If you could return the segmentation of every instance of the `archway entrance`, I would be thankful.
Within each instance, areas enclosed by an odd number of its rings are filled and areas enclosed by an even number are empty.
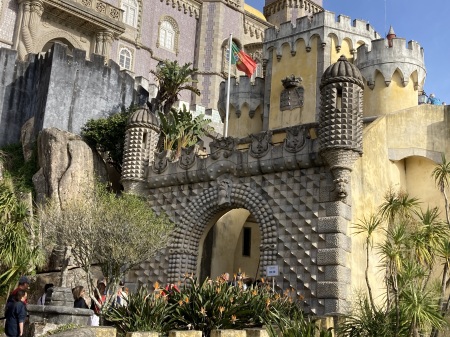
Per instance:
[[[260,230],[255,218],[246,209],[240,208],[226,212],[217,222],[212,221],[206,229],[200,241],[197,268],[197,274],[202,281],[209,277],[214,279],[226,272],[230,274],[231,277],[239,272],[241,272],[254,280],[258,278],[261,271],[259,269],[260,255],[261,235]]]
[[[45,53],[44,54],[49,50],[50,50],[55,42],[61,43],[67,45],[67,53],[68,55],[72,55],[74,47],[71,42],[64,38],[56,38],[47,42],[43,47],[41,51],[41,53]]]

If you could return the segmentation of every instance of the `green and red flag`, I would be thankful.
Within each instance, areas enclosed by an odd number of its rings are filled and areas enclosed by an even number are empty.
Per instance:
[[[237,69],[244,72],[250,78],[255,71],[257,67],[257,65],[255,61],[251,58],[252,57],[243,51],[244,50],[239,49],[237,45],[233,42],[232,44],[231,63],[232,64],[236,64]]]

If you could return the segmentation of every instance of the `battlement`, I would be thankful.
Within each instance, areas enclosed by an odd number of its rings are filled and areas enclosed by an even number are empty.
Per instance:
[[[244,104],[248,105],[249,109],[250,117],[263,102],[264,97],[265,79],[257,77],[253,83],[250,78],[246,76],[240,76],[239,79],[232,77],[230,83],[230,104],[235,110],[240,117],[240,112]],[[225,81],[220,84],[219,101],[218,103],[219,111],[223,121],[225,117],[227,89],[227,82]]]
[[[360,70],[363,76],[367,81],[370,88],[374,83],[375,77],[377,71],[381,72],[385,79],[386,84],[388,86],[395,71],[400,71],[403,78],[403,85],[405,86],[409,83],[409,78],[413,72],[417,71],[418,77],[417,84],[422,83],[425,77],[426,73],[424,62],[424,52],[422,47],[415,41],[406,42],[405,38],[394,38],[390,47],[387,39],[381,39],[375,40],[369,45],[364,45],[358,48],[357,53],[357,58],[355,63]]]
[[[280,25],[280,28],[272,27],[266,30],[265,41],[267,42],[304,33],[309,31],[310,32],[320,28],[329,28],[367,37],[374,39],[380,38],[380,36],[370,24],[363,20],[359,20],[357,19],[352,21],[350,17],[344,15],[340,15],[336,18],[335,13],[326,11],[316,13],[311,17],[306,16],[297,19],[295,25],[290,22],[286,22]],[[324,37],[322,34],[318,33],[321,37],[324,41]]]

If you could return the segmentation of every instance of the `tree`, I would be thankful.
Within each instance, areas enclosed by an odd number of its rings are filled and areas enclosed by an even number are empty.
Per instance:
[[[44,265],[44,256],[40,248],[32,239],[35,234],[35,225],[33,220],[28,214],[28,207],[20,200],[15,192],[11,179],[7,177],[0,181],[0,294],[5,294],[10,286],[14,284],[21,275],[29,273]]]
[[[212,132],[212,127],[207,125],[212,121],[208,119],[204,119],[204,115],[200,115],[194,118],[190,112],[185,107],[181,110],[172,109],[167,116],[166,114],[160,113],[159,114],[161,125],[161,131],[164,138],[164,150],[170,150],[174,152],[173,159],[178,158],[181,154],[181,148],[188,147],[194,145],[208,132]]]
[[[191,63],[184,64],[183,66],[179,65],[177,61],[173,61],[165,60],[160,63],[155,70],[150,70],[157,80],[158,92],[153,104],[152,109],[153,112],[159,111],[167,115],[173,106],[179,99],[179,95],[181,91],[186,90],[190,91],[196,95],[200,95],[200,91],[191,84],[197,82],[192,78],[197,74],[197,69],[191,67]]]
[[[120,173],[122,169],[123,155],[124,149],[126,128],[128,119],[133,112],[138,108],[134,107],[130,107],[129,109],[113,114],[106,118],[94,119],[89,120],[82,128],[81,134],[85,141],[92,147],[102,153],[106,153],[108,162]]]
[[[447,162],[444,154],[442,154],[442,162],[436,166],[432,172],[432,176],[441,193],[442,193],[444,197],[445,207],[445,211],[447,224],[450,226],[450,221],[448,212],[449,208],[448,198],[446,193],[446,189],[449,185],[450,179],[450,162]]]
[[[119,197],[98,186],[91,196],[81,199],[72,200],[60,208],[57,202],[52,201],[40,210],[40,218],[45,229],[44,236],[49,246],[57,244],[67,247],[71,247],[71,253],[76,265],[80,266],[86,273],[90,293],[93,294],[94,284],[91,268],[94,263],[100,266],[104,276],[108,279],[107,289],[108,297],[106,303],[102,308],[102,312],[111,305],[115,298],[120,280],[124,277],[127,272],[141,263],[150,259],[168,244],[173,225],[165,215],[156,215],[142,199],[131,195],[123,195]]]

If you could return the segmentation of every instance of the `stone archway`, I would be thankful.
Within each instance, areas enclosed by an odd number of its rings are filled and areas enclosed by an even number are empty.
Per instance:
[[[220,197],[220,186],[211,187],[205,190],[192,201],[185,206],[185,210],[180,217],[181,221],[180,225],[175,232],[173,241],[169,251],[169,261],[168,276],[169,282],[176,282],[185,274],[195,274],[197,265],[197,256],[202,235],[211,219],[218,213],[233,208],[245,208],[252,214],[258,223],[261,234],[260,256],[261,270],[265,271],[266,266],[272,265],[276,264],[277,246],[277,222],[268,203],[263,196],[248,186],[241,184],[237,185],[230,182],[228,193],[228,202],[224,204],[219,201]]]

